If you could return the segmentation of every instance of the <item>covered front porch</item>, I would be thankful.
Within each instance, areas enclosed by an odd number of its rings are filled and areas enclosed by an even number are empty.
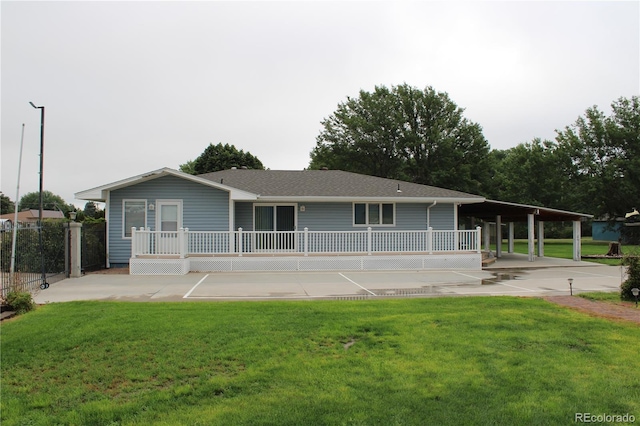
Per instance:
[[[456,269],[479,270],[482,265],[481,242],[481,228],[470,230],[444,230],[401,231],[375,230],[369,227],[361,231],[313,231],[306,228],[301,231],[244,231],[241,227],[236,231],[191,231],[186,228],[175,231],[154,231],[147,229],[132,229],[130,271],[132,275],[164,275],[185,274],[192,271],[246,271],[399,270]]]

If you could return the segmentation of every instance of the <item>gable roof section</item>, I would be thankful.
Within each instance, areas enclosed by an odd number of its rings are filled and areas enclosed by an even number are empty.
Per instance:
[[[408,202],[412,201],[431,202],[435,201],[463,203],[476,203],[484,201],[483,197],[456,191],[402,181],[336,170],[310,170],[296,171],[232,169],[199,175],[198,177],[243,190],[258,195],[260,200],[271,201],[295,201],[366,200],[388,200]]]
[[[240,200],[255,200],[257,195],[230,186],[217,183],[213,181],[168,168],[163,168],[154,171],[142,174],[87,190],[74,194],[77,199],[94,201],[105,202],[107,197],[108,192],[145,182],[165,176],[174,176],[201,184],[219,189],[230,193],[231,199]]]

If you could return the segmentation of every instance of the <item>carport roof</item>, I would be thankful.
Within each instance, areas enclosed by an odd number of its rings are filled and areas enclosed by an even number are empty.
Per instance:
[[[459,210],[459,216],[474,217],[480,219],[492,221],[500,214],[502,222],[526,222],[529,214],[535,214],[537,220],[544,221],[575,221],[593,217],[593,215],[585,214],[529,205],[492,200],[486,200],[482,203],[460,205]]]

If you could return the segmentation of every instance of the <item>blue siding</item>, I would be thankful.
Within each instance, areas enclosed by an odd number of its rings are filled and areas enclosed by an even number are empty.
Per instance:
[[[306,227],[312,231],[349,231],[366,229],[368,226],[353,226],[353,202],[330,202],[324,203],[302,202],[298,205],[297,220],[297,229],[302,230]],[[395,208],[396,222],[395,226],[372,226],[373,229],[406,230],[427,230],[427,207],[431,204],[415,203],[397,203]],[[454,230],[454,204],[438,204],[432,208],[430,213],[431,225],[434,230]],[[235,210],[235,224],[234,229],[241,227],[245,230],[253,230],[253,203],[236,203]],[[304,206],[304,211],[300,211],[300,206]]]
[[[166,176],[149,181],[117,190],[112,191],[110,195],[109,212],[109,262],[115,264],[128,263],[131,253],[131,239],[123,239],[123,223],[122,212],[124,199],[143,199],[150,203],[156,204],[157,200],[169,199],[174,200],[182,200],[183,206],[183,226],[191,230],[210,231],[227,231],[229,227],[229,196],[227,192],[199,184],[173,176]],[[155,228],[156,212],[147,210],[147,227]]]

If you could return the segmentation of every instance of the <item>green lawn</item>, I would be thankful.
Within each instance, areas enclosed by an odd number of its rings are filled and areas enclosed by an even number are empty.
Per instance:
[[[544,256],[551,257],[573,259],[573,239],[550,239],[544,241]],[[594,241],[589,236],[581,239],[581,251],[583,255],[605,255],[609,248],[609,242],[603,241]],[[524,254],[528,254],[528,241],[525,239],[514,240],[514,252]],[[622,263],[620,259],[585,259],[583,260],[605,264],[618,266]],[[638,253],[640,250],[640,246],[625,245],[623,248],[623,254],[627,254]],[[508,242],[504,239],[502,249],[506,251]],[[495,250],[495,244],[492,244],[492,250]]]
[[[362,301],[175,303],[78,302],[46,305],[1,326],[1,422],[2,426],[67,424],[82,425],[202,425],[223,424],[280,425],[325,424],[351,425],[572,424],[576,413],[629,414],[640,420],[640,326],[594,318],[536,299],[501,297],[475,297],[471,298],[427,298]]]

